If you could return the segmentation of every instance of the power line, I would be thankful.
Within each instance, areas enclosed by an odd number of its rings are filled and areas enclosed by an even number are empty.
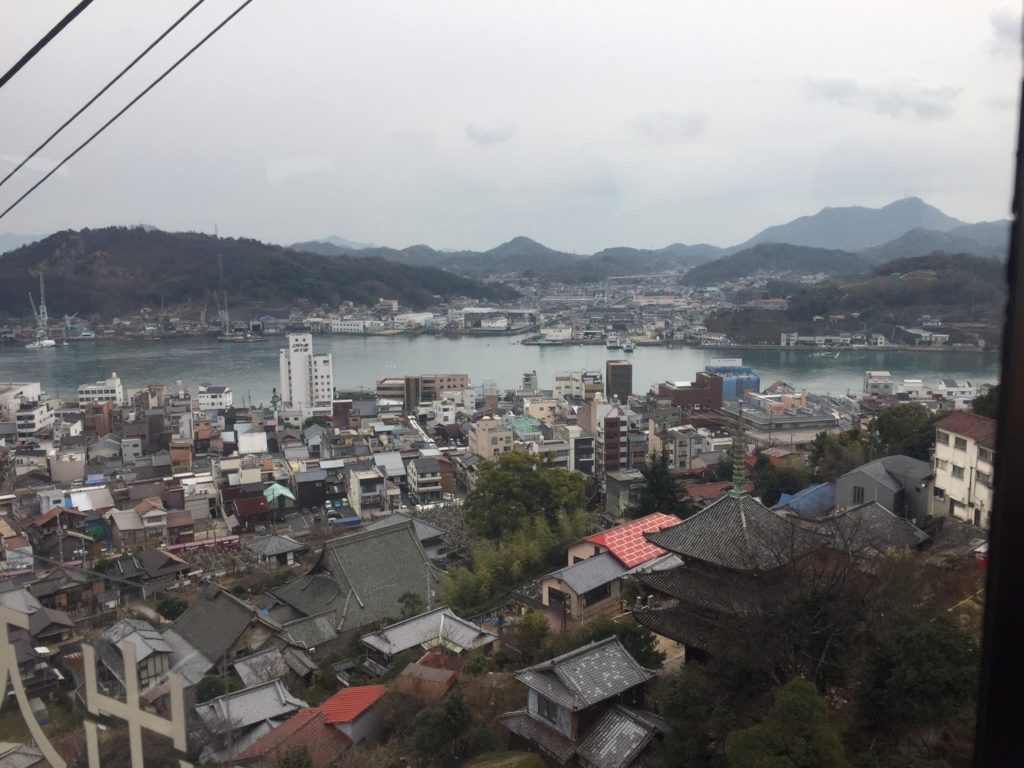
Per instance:
[[[254,0],[246,0],[166,70],[156,79],[59,163],[17,199],[0,214],[1,221],[4,217],[76,155],[140,100],[222,28]]]
[[[172,31],[201,5],[206,0],[199,0],[192,6],[148,46],[87,102],[52,133],[0,181],[0,187],[4,184],[40,152],[72,122],[76,119],[129,71]]]
[[[7,71],[0,79],[0,89],[22,68],[85,9],[94,0],[83,0],[74,8]]]

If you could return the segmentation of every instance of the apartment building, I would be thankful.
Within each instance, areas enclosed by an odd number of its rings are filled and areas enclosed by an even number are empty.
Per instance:
[[[333,398],[333,371],[331,354],[315,355],[313,351],[313,336],[308,333],[296,333],[287,335],[287,346],[279,350],[280,395],[284,403],[303,411],[308,410],[319,404],[330,404]]]
[[[233,407],[233,391],[227,386],[199,385],[196,401],[197,406],[200,411],[213,410],[221,410]]]
[[[468,437],[468,446],[470,453],[478,455],[485,459],[491,460],[501,454],[512,450],[513,444],[513,431],[506,426],[503,421],[487,415],[472,425]]]
[[[124,391],[122,383],[115,371],[108,379],[88,384],[83,384],[78,387],[78,401],[80,405],[104,402],[111,402],[118,406],[124,404]]]
[[[995,420],[967,411],[957,411],[936,423],[935,451],[933,459],[934,477],[931,514],[953,516],[987,529],[989,525],[992,506],[994,459],[997,424]]]

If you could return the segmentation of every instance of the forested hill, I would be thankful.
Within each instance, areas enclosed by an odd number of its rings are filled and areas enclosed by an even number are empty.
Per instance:
[[[425,307],[440,298],[460,296],[491,301],[514,298],[517,294],[508,288],[454,275],[436,268],[402,265],[382,259],[303,253],[249,239],[220,238],[198,233],[171,233],[141,228],[114,227],[60,232],[0,256],[4,277],[0,282],[0,312],[15,317],[29,314],[28,291],[37,292],[39,271],[45,274],[48,307],[52,316],[73,313],[110,316],[148,306],[171,305],[202,300],[221,285],[220,263],[231,306],[290,305],[300,298],[330,306],[346,300],[369,306],[382,297],[398,299],[404,306]]]
[[[809,274],[822,273],[839,276],[852,276],[867,271],[867,262],[862,256],[847,251],[805,247],[786,244],[764,243],[694,268],[686,274],[684,281],[691,285],[705,285],[750,276],[761,270],[776,273]]]

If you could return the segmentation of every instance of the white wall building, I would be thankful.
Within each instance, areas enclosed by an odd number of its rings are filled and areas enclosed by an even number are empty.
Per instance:
[[[213,410],[220,410],[232,407],[233,403],[233,392],[229,387],[223,386],[200,385],[196,399],[197,406],[200,411]]]
[[[89,384],[83,384],[78,387],[78,400],[80,405],[105,402],[111,402],[119,406],[124,404],[124,392],[122,382],[114,371],[108,379]]]
[[[316,356],[313,352],[313,336],[307,332],[287,335],[287,346],[279,351],[280,395],[284,404],[303,411],[310,410],[318,404],[329,406],[333,398],[333,379],[332,358],[330,354]]]
[[[997,424],[995,420],[968,411],[958,411],[937,422],[935,449],[933,458],[934,478],[931,514],[938,516],[949,515],[988,529],[992,506],[994,459]]]

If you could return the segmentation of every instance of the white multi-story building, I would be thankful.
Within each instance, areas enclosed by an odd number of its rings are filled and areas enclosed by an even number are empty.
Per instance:
[[[24,402],[36,402],[44,399],[40,382],[8,382],[0,384],[0,421],[11,422],[15,421],[15,415]]]
[[[229,387],[223,386],[200,385],[196,399],[196,405],[200,411],[213,410],[220,410],[232,407],[233,403],[233,392]]]
[[[863,391],[865,395],[878,396],[889,396],[894,394],[892,374],[888,371],[865,371],[864,378]]]
[[[90,384],[81,384],[78,389],[78,400],[80,405],[104,402],[111,402],[119,406],[124,404],[124,392],[122,382],[116,373],[111,373],[110,378]]]
[[[558,398],[574,398],[591,399],[596,393],[603,393],[604,389],[603,373],[599,371],[574,371],[555,373],[553,387],[553,395]]]
[[[995,420],[967,411],[958,411],[937,422],[935,449],[933,460],[934,476],[931,515],[949,515],[985,528],[989,527],[992,506],[994,459],[997,424]]]
[[[54,412],[50,401],[40,399],[35,401],[23,401],[14,415],[16,424],[16,431],[19,438],[28,438],[41,431],[52,427],[54,420]]]
[[[311,410],[315,405],[329,405],[334,397],[332,355],[314,355],[313,350],[313,336],[307,332],[287,335],[287,346],[279,351],[280,396],[285,404],[302,411]]]

